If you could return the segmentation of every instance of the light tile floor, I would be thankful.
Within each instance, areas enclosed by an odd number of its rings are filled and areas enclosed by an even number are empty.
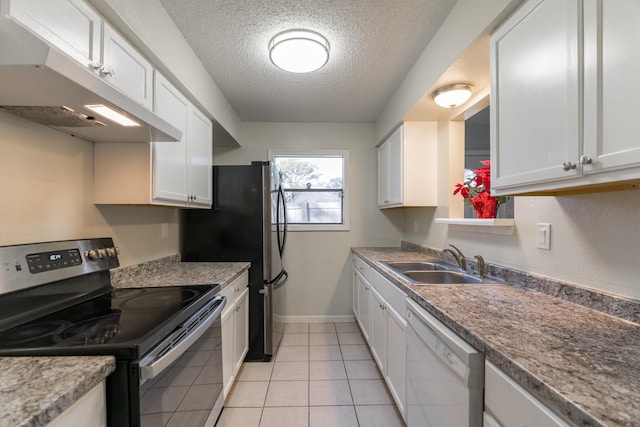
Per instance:
[[[227,427],[390,427],[401,427],[405,425],[381,376],[356,323],[300,323],[296,324],[285,324],[284,334],[278,351],[272,362],[248,362],[244,363],[225,403],[225,408],[217,425]]]

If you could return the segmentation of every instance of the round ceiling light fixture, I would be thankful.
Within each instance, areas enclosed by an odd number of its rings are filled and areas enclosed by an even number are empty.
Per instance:
[[[269,56],[274,65],[286,71],[297,73],[304,73],[314,71],[322,67],[328,62],[330,46],[326,38],[320,34],[312,31],[300,29],[294,29],[281,32],[274,36],[270,41],[268,46],[269,50]]]
[[[473,86],[469,84],[452,84],[438,89],[432,93],[432,97],[437,105],[446,108],[450,108],[452,109],[464,103],[470,98],[473,91]]]

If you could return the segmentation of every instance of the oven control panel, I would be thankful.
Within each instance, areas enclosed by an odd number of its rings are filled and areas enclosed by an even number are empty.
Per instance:
[[[33,274],[74,266],[82,264],[82,259],[78,249],[70,249],[66,250],[63,250],[26,255],[26,259],[29,271]]]
[[[87,274],[111,269],[119,266],[118,256],[119,251],[111,238],[98,238],[92,239],[74,240],[7,246],[0,247],[0,294],[10,292]]]

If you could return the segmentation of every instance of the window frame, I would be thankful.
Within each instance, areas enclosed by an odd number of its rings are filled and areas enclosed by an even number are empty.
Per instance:
[[[343,194],[342,215],[343,223],[319,224],[288,224],[288,230],[293,232],[306,231],[350,231],[350,182],[349,175],[350,169],[349,150],[323,150],[311,149],[307,150],[303,149],[269,149],[268,154],[271,164],[275,166],[275,157],[281,156],[298,157],[341,157],[343,160]],[[275,229],[275,225],[271,228]]]

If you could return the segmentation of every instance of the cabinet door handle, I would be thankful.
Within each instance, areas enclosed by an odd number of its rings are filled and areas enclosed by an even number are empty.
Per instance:
[[[113,69],[109,69],[102,65],[100,69],[100,73],[103,75],[113,77],[115,76],[115,72]]]
[[[569,161],[565,161],[562,165],[563,170],[565,171],[569,171],[576,168],[576,164]]]
[[[583,155],[579,158],[578,162],[578,166],[580,166],[582,167],[586,165],[592,164],[592,160],[590,157]]]

